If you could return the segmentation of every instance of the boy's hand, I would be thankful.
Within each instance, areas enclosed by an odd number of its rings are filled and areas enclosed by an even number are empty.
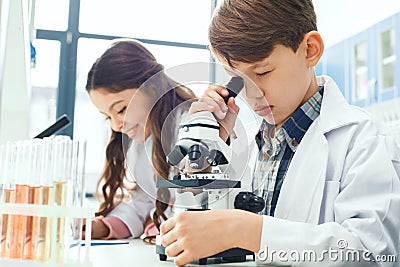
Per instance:
[[[167,248],[165,250],[167,256],[171,257],[175,257],[174,261],[177,266],[183,266],[188,263],[212,255],[230,248],[229,243],[229,234],[223,231],[225,228],[229,228],[222,213],[226,211],[219,211],[219,213],[214,213],[217,212],[213,210],[211,211],[200,211],[184,212],[167,220],[161,224],[160,230],[162,238],[162,245]]]
[[[190,262],[211,256],[231,248],[237,247],[256,252],[260,249],[260,245],[263,219],[261,215],[237,209],[231,210],[188,211],[171,218],[161,224],[160,231],[162,240],[162,244],[165,248],[166,255],[170,257],[175,257],[174,261],[177,266],[183,266]]]
[[[228,103],[225,103],[223,98],[229,94],[227,89],[225,87],[216,85],[210,85],[199,100],[193,103],[190,108],[188,113],[191,114],[202,111],[208,111],[212,112],[222,127],[220,127],[220,137],[226,141],[228,137],[232,132],[234,127],[237,115],[239,111],[239,106],[237,106],[233,97],[229,98]]]

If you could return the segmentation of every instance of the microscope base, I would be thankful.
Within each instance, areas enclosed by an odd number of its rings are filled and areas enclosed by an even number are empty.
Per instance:
[[[247,259],[247,255],[251,255],[252,256],[252,260],[255,261],[255,254],[252,252],[244,249],[238,248],[232,248],[209,257],[205,258],[199,259],[199,265],[207,265],[207,260],[212,258],[221,260],[221,263],[232,262],[245,262]],[[165,253],[165,249],[166,248],[161,245],[156,245],[156,253],[160,255],[159,256],[160,261],[165,261],[167,260],[167,256]]]

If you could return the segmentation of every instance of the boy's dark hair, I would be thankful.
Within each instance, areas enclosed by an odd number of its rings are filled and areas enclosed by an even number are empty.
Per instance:
[[[316,22],[316,16],[313,5],[311,0],[225,0],[216,11],[211,22],[209,29],[209,40],[213,51],[227,60],[228,64],[232,66],[232,61],[236,61],[250,63],[258,61],[269,56],[276,45],[280,44],[290,48],[296,52],[306,33],[317,29]]]

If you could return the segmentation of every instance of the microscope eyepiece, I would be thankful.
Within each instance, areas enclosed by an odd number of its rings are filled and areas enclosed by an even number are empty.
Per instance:
[[[201,151],[200,150],[200,146],[198,145],[192,145],[189,149],[188,154],[190,162],[191,161],[195,161],[199,159],[202,155]]]
[[[190,146],[189,151],[188,149],[189,166],[194,169],[201,169],[203,166],[204,159],[203,159],[200,146],[197,144]]]
[[[244,83],[242,78],[237,76],[238,77],[232,77],[225,87],[227,88],[229,93],[228,96],[224,97],[224,100],[226,104],[230,97],[236,97],[240,92],[244,86]]]

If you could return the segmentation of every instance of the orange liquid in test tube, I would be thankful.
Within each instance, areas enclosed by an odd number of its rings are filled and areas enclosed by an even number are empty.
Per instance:
[[[65,230],[66,230],[65,226],[66,222],[65,218],[60,218],[58,219],[57,220],[57,240],[56,238],[57,245],[56,243],[57,249],[56,248],[57,257],[56,255],[58,263],[62,263],[64,261],[65,243],[64,245],[65,237]],[[67,196],[68,185],[67,182],[60,182],[56,181],[58,182],[54,182],[55,198],[55,203],[60,206],[66,206]]]
[[[42,158],[40,165],[40,171],[38,174],[42,191],[41,200],[41,205],[52,206],[54,203],[54,190],[53,185],[54,165],[53,144],[52,139],[45,138],[43,143]],[[39,217],[39,234],[37,259],[40,261],[48,261],[51,256],[52,225],[52,221],[51,217]]]
[[[12,231],[13,227],[11,224],[11,216],[7,214],[3,214],[2,217],[1,235],[0,238],[1,238],[0,242],[0,257],[2,258],[6,258],[10,256],[10,240],[7,239],[7,233],[11,231]],[[14,202],[15,193],[15,189],[3,189],[3,202],[6,203],[10,203]]]
[[[72,142],[69,136],[58,136],[55,142],[54,147],[55,162],[53,171],[54,199],[54,203],[58,206],[64,207],[67,206],[67,199],[69,188],[69,184],[68,182],[71,176],[71,164]],[[69,234],[70,228],[66,227],[67,220],[63,217],[57,219],[56,248],[56,259],[57,263],[64,263],[66,254],[67,231]]]
[[[38,246],[38,259],[41,261],[45,261],[49,260],[50,256],[51,234],[52,220],[48,217],[40,217],[39,235]],[[53,203],[53,187],[51,186],[43,186],[42,189],[42,199],[41,204],[44,205],[52,205]]]
[[[26,231],[28,216],[20,215],[11,215],[12,227],[14,228],[11,242],[10,251],[10,258],[19,258],[17,259],[23,258],[24,246],[26,239]],[[26,185],[17,184],[15,192],[15,203],[20,203],[27,204],[29,201],[29,187]]]
[[[26,236],[26,240],[24,250],[24,259],[36,260],[38,241],[39,231],[39,216],[28,216],[27,219]],[[40,204],[41,188],[38,186],[29,186],[29,204]]]

